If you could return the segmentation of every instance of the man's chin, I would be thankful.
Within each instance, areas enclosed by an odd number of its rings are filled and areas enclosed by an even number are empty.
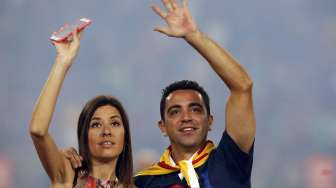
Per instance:
[[[203,144],[201,142],[193,141],[195,142],[185,141],[187,142],[182,142],[182,146],[187,149],[193,149],[197,148],[197,149]]]

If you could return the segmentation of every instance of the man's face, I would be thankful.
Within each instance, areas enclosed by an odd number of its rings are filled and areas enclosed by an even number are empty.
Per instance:
[[[203,145],[206,140],[207,134],[211,127],[212,121],[212,116],[208,116],[205,105],[202,98],[201,94],[194,90],[187,89],[185,90],[177,90],[169,94],[166,100],[165,110],[164,111],[165,115],[165,119],[160,121],[159,126],[163,133],[167,134],[173,147],[178,147],[188,149],[197,149]]]

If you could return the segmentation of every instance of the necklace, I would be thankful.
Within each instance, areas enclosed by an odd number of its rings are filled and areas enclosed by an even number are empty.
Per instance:
[[[117,188],[119,183],[118,180],[117,176],[115,179],[116,180],[111,181],[113,180],[102,180],[95,178],[91,176],[89,176],[88,179],[88,181],[85,187],[86,188]]]

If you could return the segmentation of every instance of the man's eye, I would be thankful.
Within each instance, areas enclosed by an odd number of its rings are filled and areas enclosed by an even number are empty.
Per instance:
[[[198,107],[196,107],[191,109],[193,110],[191,111],[196,112],[202,112],[202,109]]]
[[[171,110],[169,114],[171,115],[175,115],[179,113],[179,111],[177,110]]]

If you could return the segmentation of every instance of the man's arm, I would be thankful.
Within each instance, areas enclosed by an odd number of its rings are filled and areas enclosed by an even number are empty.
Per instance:
[[[256,126],[253,108],[252,93],[252,81],[247,73],[243,68],[226,50],[222,48],[212,40],[202,33],[197,31],[186,35],[185,40],[197,50],[209,63],[213,69],[227,85],[230,90],[230,94],[226,105],[225,120],[225,124],[227,132],[243,151],[247,153],[250,149],[254,141]]]
[[[180,5],[174,0],[162,0],[167,10],[167,12],[162,11],[158,6],[153,6],[153,10],[162,18],[166,21],[167,25],[166,27],[156,27],[155,30],[172,37],[179,37],[183,38],[205,58],[213,69],[227,85],[230,90],[230,95],[226,107],[225,118],[226,116],[225,126],[228,133],[240,148],[247,153],[250,149],[254,141],[256,126],[252,98],[252,80],[243,68],[228,52],[207,36],[199,31],[188,9],[188,0],[182,0],[182,5]]]

